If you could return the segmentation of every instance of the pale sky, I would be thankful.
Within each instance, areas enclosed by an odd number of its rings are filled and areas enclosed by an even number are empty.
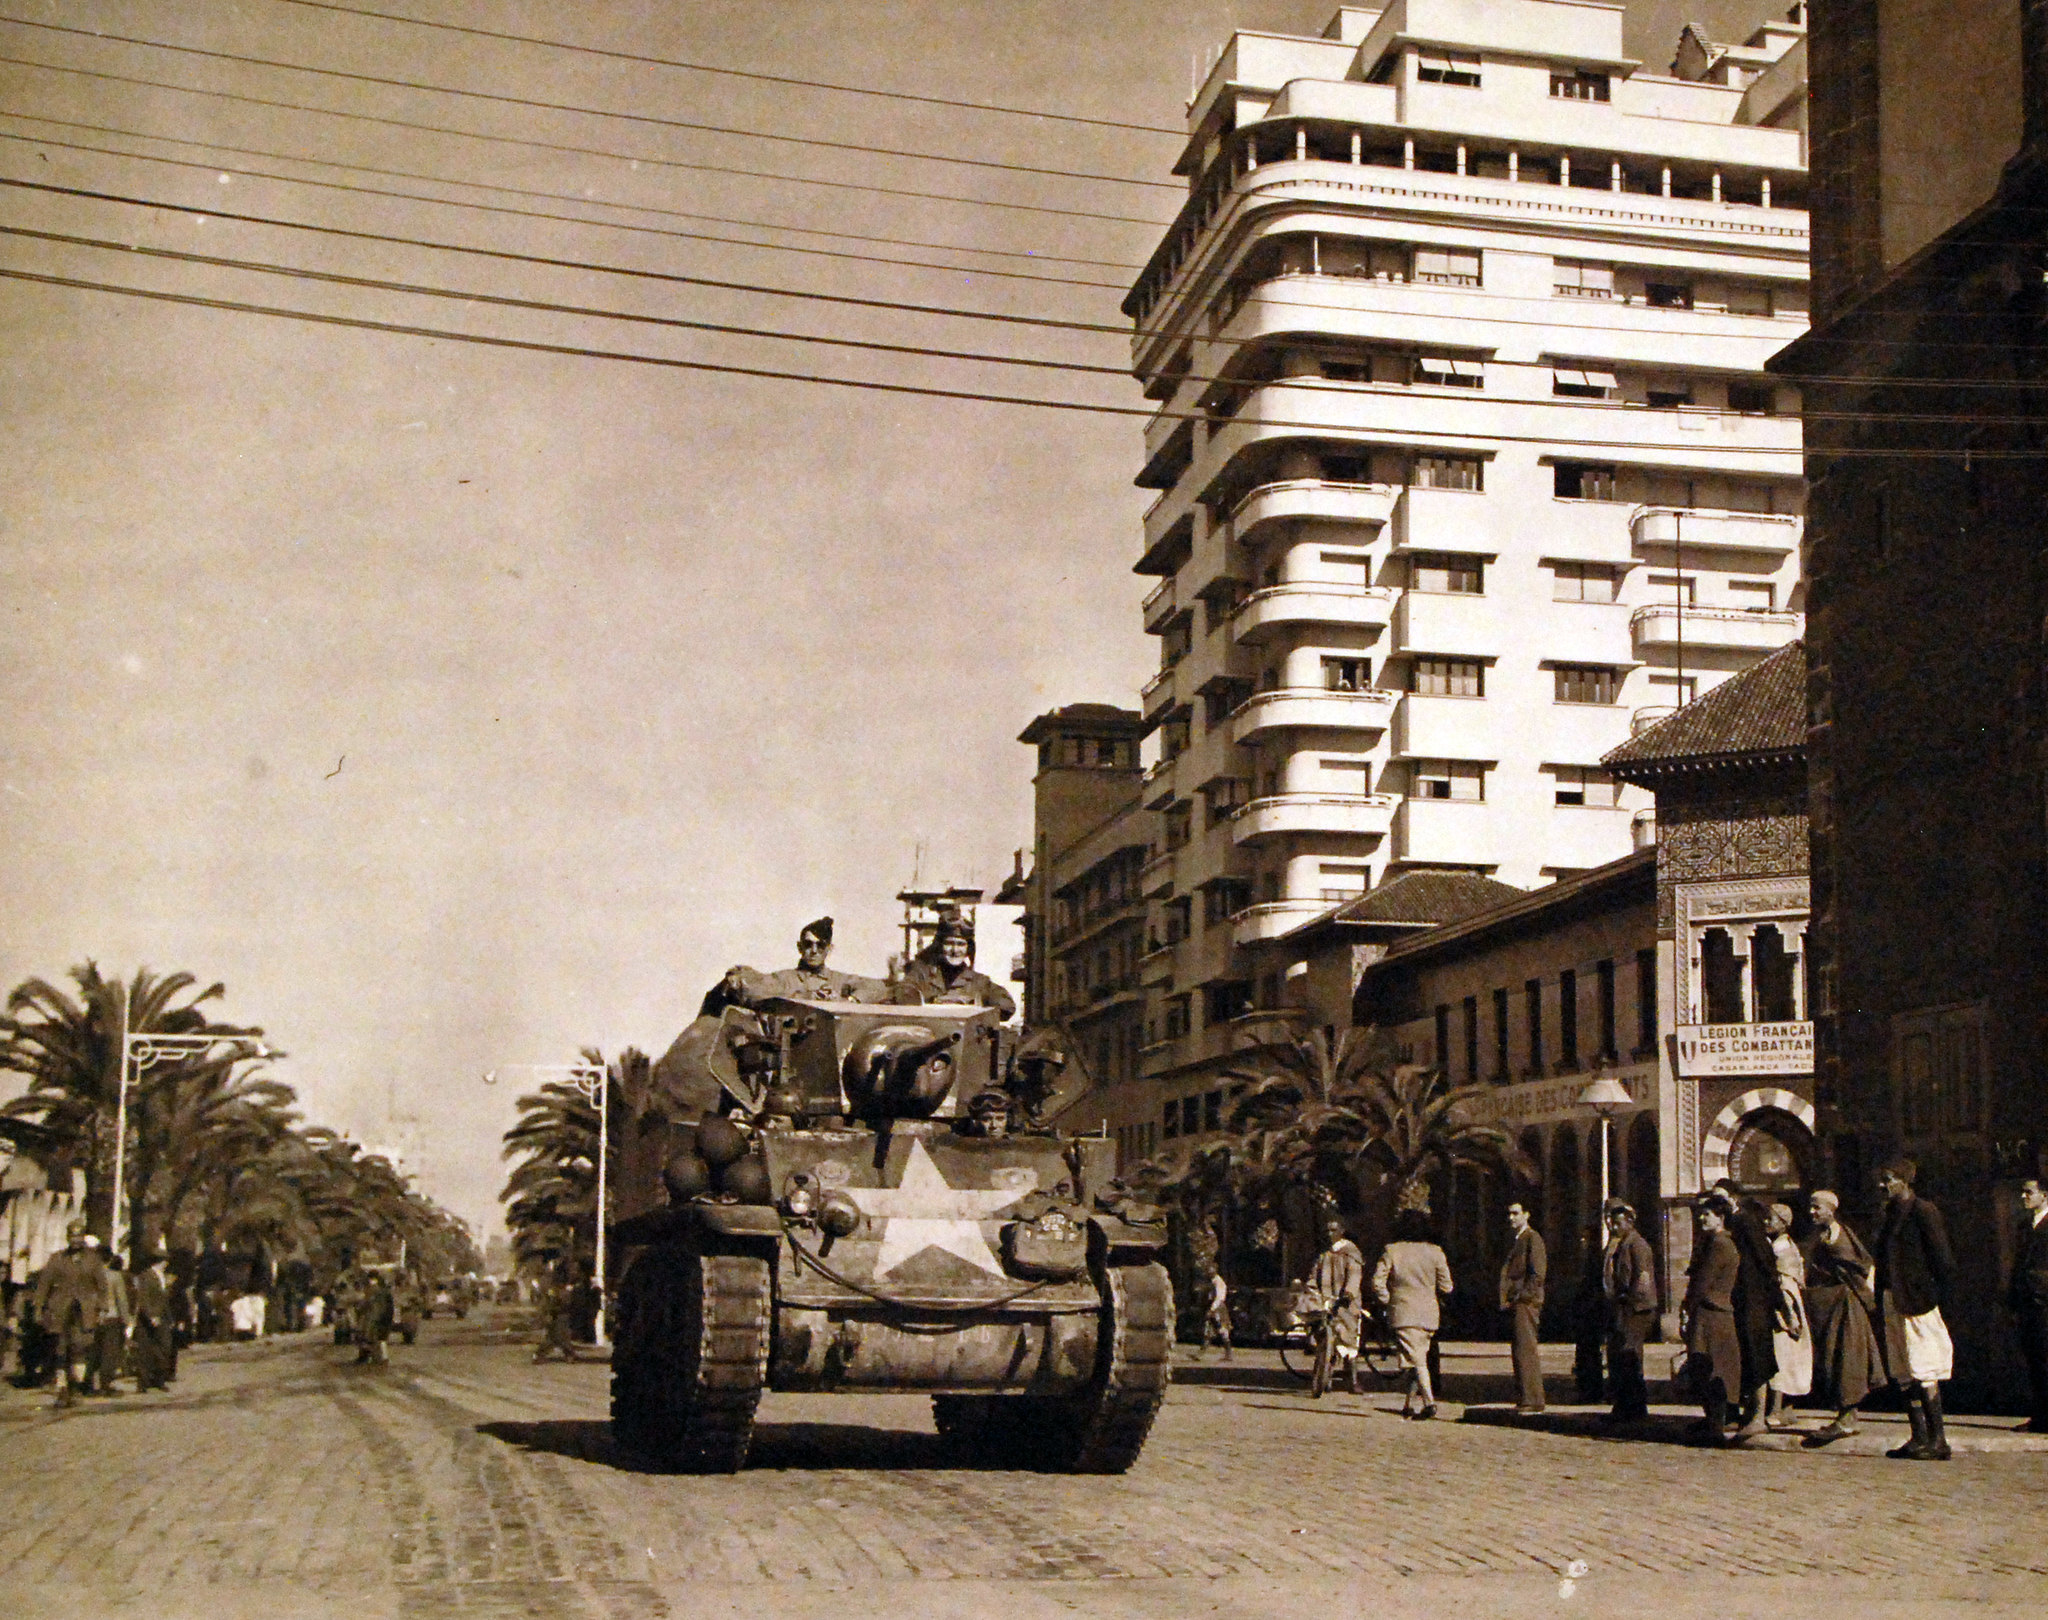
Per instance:
[[[508,351],[0,280],[0,671],[8,696],[0,739],[0,981],[60,976],[83,959],[226,981],[220,1016],[265,1027],[310,1116],[377,1144],[405,1142],[424,1187],[468,1219],[495,1224],[499,1137],[530,1074],[483,1086],[485,1068],[571,1060],[580,1046],[664,1048],[727,964],[785,965],[797,926],[823,910],[838,917],[837,966],[878,971],[910,877],[994,886],[1029,839],[1031,755],[1013,737],[1048,705],[1133,699],[1158,656],[1138,623],[1139,422]],[[1129,359],[1120,337],[759,296],[229,222],[218,211],[788,288],[1113,326],[1121,294],[1177,202],[1172,190],[863,154],[486,102],[93,39],[92,32],[646,116],[1164,182],[1172,138],[844,95],[568,54],[263,0],[0,0],[0,136],[2,177],[149,199],[157,210],[0,187],[0,224],[114,242],[643,314],[1116,367]],[[1316,33],[1330,0],[790,0],[770,6],[714,0],[340,0],[344,5],[757,72],[1166,126],[1179,122],[1192,68],[1238,27]],[[517,339],[1040,398],[1144,406],[1128,378],[870,353],[431,299],[0,235],[0,268]],[[1632,7],[1629,48],[1661,71],[1685,15],[1734,38],[1782,6]],[[310,187],[239,170],[830,251],[799,254]],[[973,198],[941,202],[535,149],[531,141]],[[55,65],[505,137],[463,139],[48,70]],[[803,235],[480,190],[451,180],[843,234]],[[1006,250],[1008,258],[853,240],[864,235]],[[916,269],[829,254],[929,259],[957,268]],[[985,939],[990,966],[1018,944]]]

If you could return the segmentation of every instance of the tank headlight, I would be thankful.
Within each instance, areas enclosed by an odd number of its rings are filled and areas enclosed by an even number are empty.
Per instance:
[[[805,1172],[795,1172],[785,1182],[782,1202],[785,1213],[793,1219],[808,1220],[817,1212],[818,1192],[812,1177]]]
[[[821,1229],[830,1236],[840,1238],[849,1236],[859,1228],[862,1213],[852,1199],[842,1191],[834,1191],[823,1198],[818,1207],[817,1221]]]

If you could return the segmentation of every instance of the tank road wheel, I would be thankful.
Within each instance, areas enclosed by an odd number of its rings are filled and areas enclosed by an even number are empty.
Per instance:
[[[621,1444],[665,1463],[700,1472],[734,1472],[744,1465],[767,1368],[771,1309],[769,1263],[753,1257],[656,1251],[642,1257],[630,1272],[620,1300],[621,1329],[614,1359],[611,1412]]]
[[[1105,1274],[1106,1304],[1093,1386],[1081,1395],[1062,1398],[1026,1397],[1003,1403],[1005,1410],[987,1426],[991,1442],[1006,1442],[1042,1466],[1067,1472],[1106,1474],[1126,1472],[1138,1458],[1166,1392],[1170,1374],[1169,1349],[1174,1313],[1171,1281],[1163,1265],[1109,1267]]]

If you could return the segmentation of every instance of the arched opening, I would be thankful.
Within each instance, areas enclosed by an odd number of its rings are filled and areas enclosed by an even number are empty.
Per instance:
[[[1755,1110],[1742,1119],[1729,1148],[1727,1175],[1746,1193],[1783,1196],[1809,1186],[1813,1159],[1813,1135],[1801,1121],[1783,1110],[1768,1107]],[[1793,1208],[1799,1209],[1804,1200],[1796,1200]]]
[[[1747,1022],[1743,990],[1745,958],[1735,952],[1733,937],[1722,927],[1704,930],[1700,940],[1701,974],[1705,1007],[1705,1020],[1709,1025]]]
[[[1788,949],[1783,935],[1775,925],[1761,924],[1754,930],[1751,946],[1751,962],[1756,1022],[1767,1023],[1790,1022],[1796,1018],[1795,977],[1799,957]]]

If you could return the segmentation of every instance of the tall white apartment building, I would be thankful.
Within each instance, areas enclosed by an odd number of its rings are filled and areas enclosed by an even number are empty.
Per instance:
[[[1158,745],[1141,796],[1164,830],[1141,881],[1150,906],[1146,1075],[1195,1075],[1233,1048],[1232,1020],[1287,998],[1291,933],[1394,876],[1424,868],[1470,870],[1525,888],[1620,857],[1645,835],[1638,795],[1599,770],[1601,756],[1640,727],[1800,634],[1801,440],[1796,393],[1763,374],[1763,361],[1806,328],[1804,27],[1797,15],[1731,48],[1685,34],[1674,74],[1648,72],[1622,53],[1623,7],[1576,0],[1397,0],[1385,10],[1343,8],[1320,38],[1235,33],[1189,108],[1188,201],[1129,295],[1136,370],[1158,405],[1138,483],[1161,492],[1144,520],[1145,628],[1161,640],[1161,668],[1142,696]]]

